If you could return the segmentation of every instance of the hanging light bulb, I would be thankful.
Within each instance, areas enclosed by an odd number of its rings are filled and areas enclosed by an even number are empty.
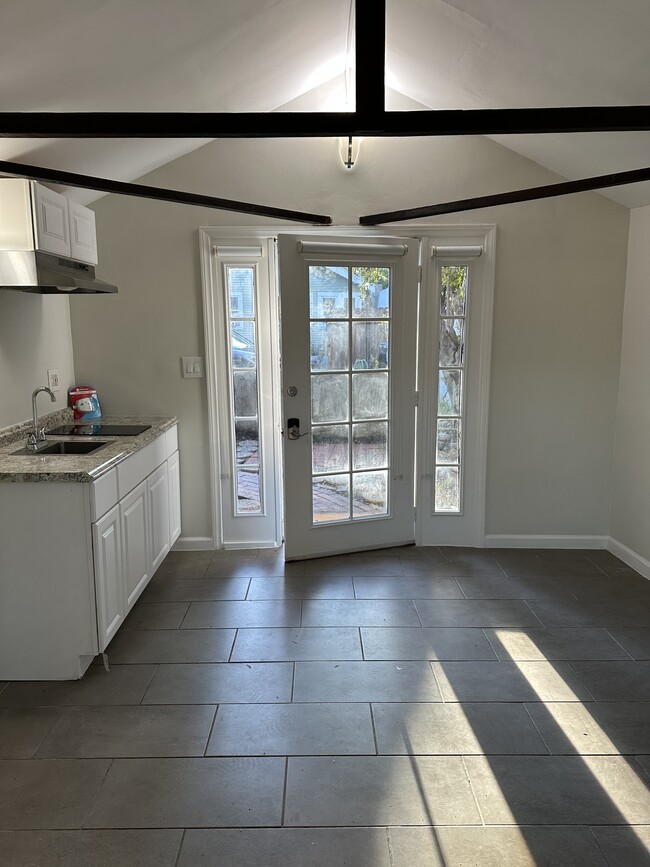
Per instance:
[[[352,169],[357,162],[359,153],[361,139],[357,137],[347,136],[338,139],[339,155],[344,166],[348,169]]]

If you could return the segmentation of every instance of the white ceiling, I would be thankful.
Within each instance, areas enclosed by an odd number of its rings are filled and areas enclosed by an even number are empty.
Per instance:
[[[0,0],[0,111],[205,111],[342,110],[346,107],[345,74],[351,0],[51,0]],[[431,108],[482,108],[569,105],[644,104],[650,102],[650,2],[640,0],[387,0],[387,83],[392,90],[388,108],[419,104]],[[206,140],[46,140],[0,139],[0,159],[15,160],[129,181],[203,144]],[[650,166],[650,133],[593,133],[576,135],[494,136],[498,142],[570,179]],[[612,189],[605,194],[631,208],[650,203],[650,183]],[[75,191],[75,197],[86,202],[98,197],[94,192]]]

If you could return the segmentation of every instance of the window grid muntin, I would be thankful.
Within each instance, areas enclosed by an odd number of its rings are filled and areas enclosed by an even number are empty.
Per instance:
[[[262,447],[262,433],[260,399],[259,360],[258,293],[257,265],[243,262],[224,264],[224,281],[226,296],[226,319],[228,375],[231,410],[230,414],[231,442],[230,457],[233,498],[232,497],[234,517],[256,517],[264,514],[263,487],[263,471],[261,459]],[[255,361],[251,367],[233,367],[233,325],[239,322],[253,325]],[[242,372],[255,373],[256,398],[256,416],[237,416],[235,410],[235,375]],[[257,461],[240,464],[237,459],[237,422],[257,422]],[[237,271],[249,271],[252,279],[251,304],[248,312],[238,298],[239,313],[233,312],[231,285],[231,273]],[[242,485],[243,477],[250,469],[256,478],[257,498],[256,508],[243,508],[242,503],[245,499]]]
[[[392,357],[393,283],[393,267],[380,266],[388,272],[389,316],[355,316],[353,302],[353,270],[364,265],[347,264],[341,267],[347,268],[347,315],[326,318],[311,315],[312,306],[311,297],[309,308],[310,335],[312,323],[346,323],[348,328],[348,369],[344,371],[338,369],[326,370],[312,370],[310,361],[310,412],[313,412],[313,383],[315,378],[330,374],[347,376],[348,394],[348,416],[346,421],[335,421],[311,422],[311,429],[339,425],[348,429],[348,470],[336,471],[329,470],[313,471],[314,460],[312,451],[312,522],[315,527],[337,524],[390,518],[390,479],[392,427],[391,413],[392,393]],[[355,367],[355,362],[352,358],[353,344],[353,325],[373,322],[388,323],[387,355],[386,366],[375,370]],[[353,419],[353,378],[357,373],[387,375],[387,415],[380,417]],[[353,430],[355,424],[365,424],[373,422],[387,424],[386,445],[386,461],[384,466],[360,469],[353,469]],[[313,481],[326,478],[348,478],[348,516],[330,520],[317,520],[313,498],[314,492]],[[374,515],[354,516],[354,477],[374,472],[386,474],[386,512]],[[311,264],[308,268],[308,291],[311,291]],[[328,267],[328,263],[321,263],[321,267]],[[311,340],[310,336],[310,357],[311,353]]]
[[[437,272],[437,336],[438,344],[436,372],[434,443],[433,444],[433,465],[434,469],[432,477],[433,495],[433,514],[459,516],[463,514],[464,439],[465,435],[465,418],[467,375],[467,347],[470,295],[470,265],[466,262],[440,263]],[[441,302],[444,270],[448,268],[461,268],[465,270],[463,312],[452,311],[443,314]],[[462,324],[461,363],[453,366],[441,364],[442,351],[441,344],[442,322],[459,320]],[[460,396],[458,413],[440,414],[440,385],[442,372],[458,372],[460,376]],[[441,421],[457,421],[459,429],[457,440],[458,455],[455,462],[438,461],[438,436]],[[457,479],[458,508],[446,509],[439,507],[441,496],[438,489],[439,471],[455,471]]]

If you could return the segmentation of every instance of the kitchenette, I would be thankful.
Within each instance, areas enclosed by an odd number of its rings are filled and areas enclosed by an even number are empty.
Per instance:
[[[28,439],[34,435],[34,423],[29,421],[0,432],[0,680],[62,680],[80,678],[97,655],[102,654],[180,534],[180,488],[177,417],[102,417],[100,423],[76,423],[70,407],[40,418],[45,425],[44,445],[38,450],[29,450]]]
[[[2,179],[0,183],[0,343],[5,370],[0,378],[3,402],[0,424],[0,680],[72,680],[81,678],[95,658],[109,665],[106,647],[180,535],[180,483],[177,416],[170,415],[103,415],[94,388],[75,385],[68,298],[77,295],[114,298],[118,287],[97,278],[94,270],[98,260],[94,212],[39,183],[25,179]],[[32,419],[25,420],[31,394]]]

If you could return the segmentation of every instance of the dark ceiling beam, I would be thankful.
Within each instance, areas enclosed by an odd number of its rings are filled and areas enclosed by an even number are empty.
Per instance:
[[[361,225],[374,225],[442,215],[521,202],[531,201],[641,182],[650,180],[650,168],[629,171],[536,187],[430,205],[362,216],[358,219]]]
[[[122,138],[289,138],[359,136],[371,137],[414,136],[434,136],[642,131],[650,131],[650,105],[601,106],[415,111],[367,111],[363,106],[355,112],[190,113],[186,112],[0,112],[0,138],[97,138],[101,139]]]
[[[37,138],[164,138],[290,138],[351,136],[386,137],[569,133],[607,131],[650,131],[650,105],[472,109],[462,110],[385,111],[386,0],[355,0],[355,85],[356,103],[354,112],[77,112],[0,112],[0,137]]]
[[[323,225],[331,225],[332,219],[328,216],[226,199],[157,187],[111,180],[70,172],[7,161],[0,161],[0,175],[18,176],[35,180],[109,193],[151,199],[274,218]]]
[[[356,110],[369,118],[384,115],[385,108],[386,0],[355,0],[355,76]]]

